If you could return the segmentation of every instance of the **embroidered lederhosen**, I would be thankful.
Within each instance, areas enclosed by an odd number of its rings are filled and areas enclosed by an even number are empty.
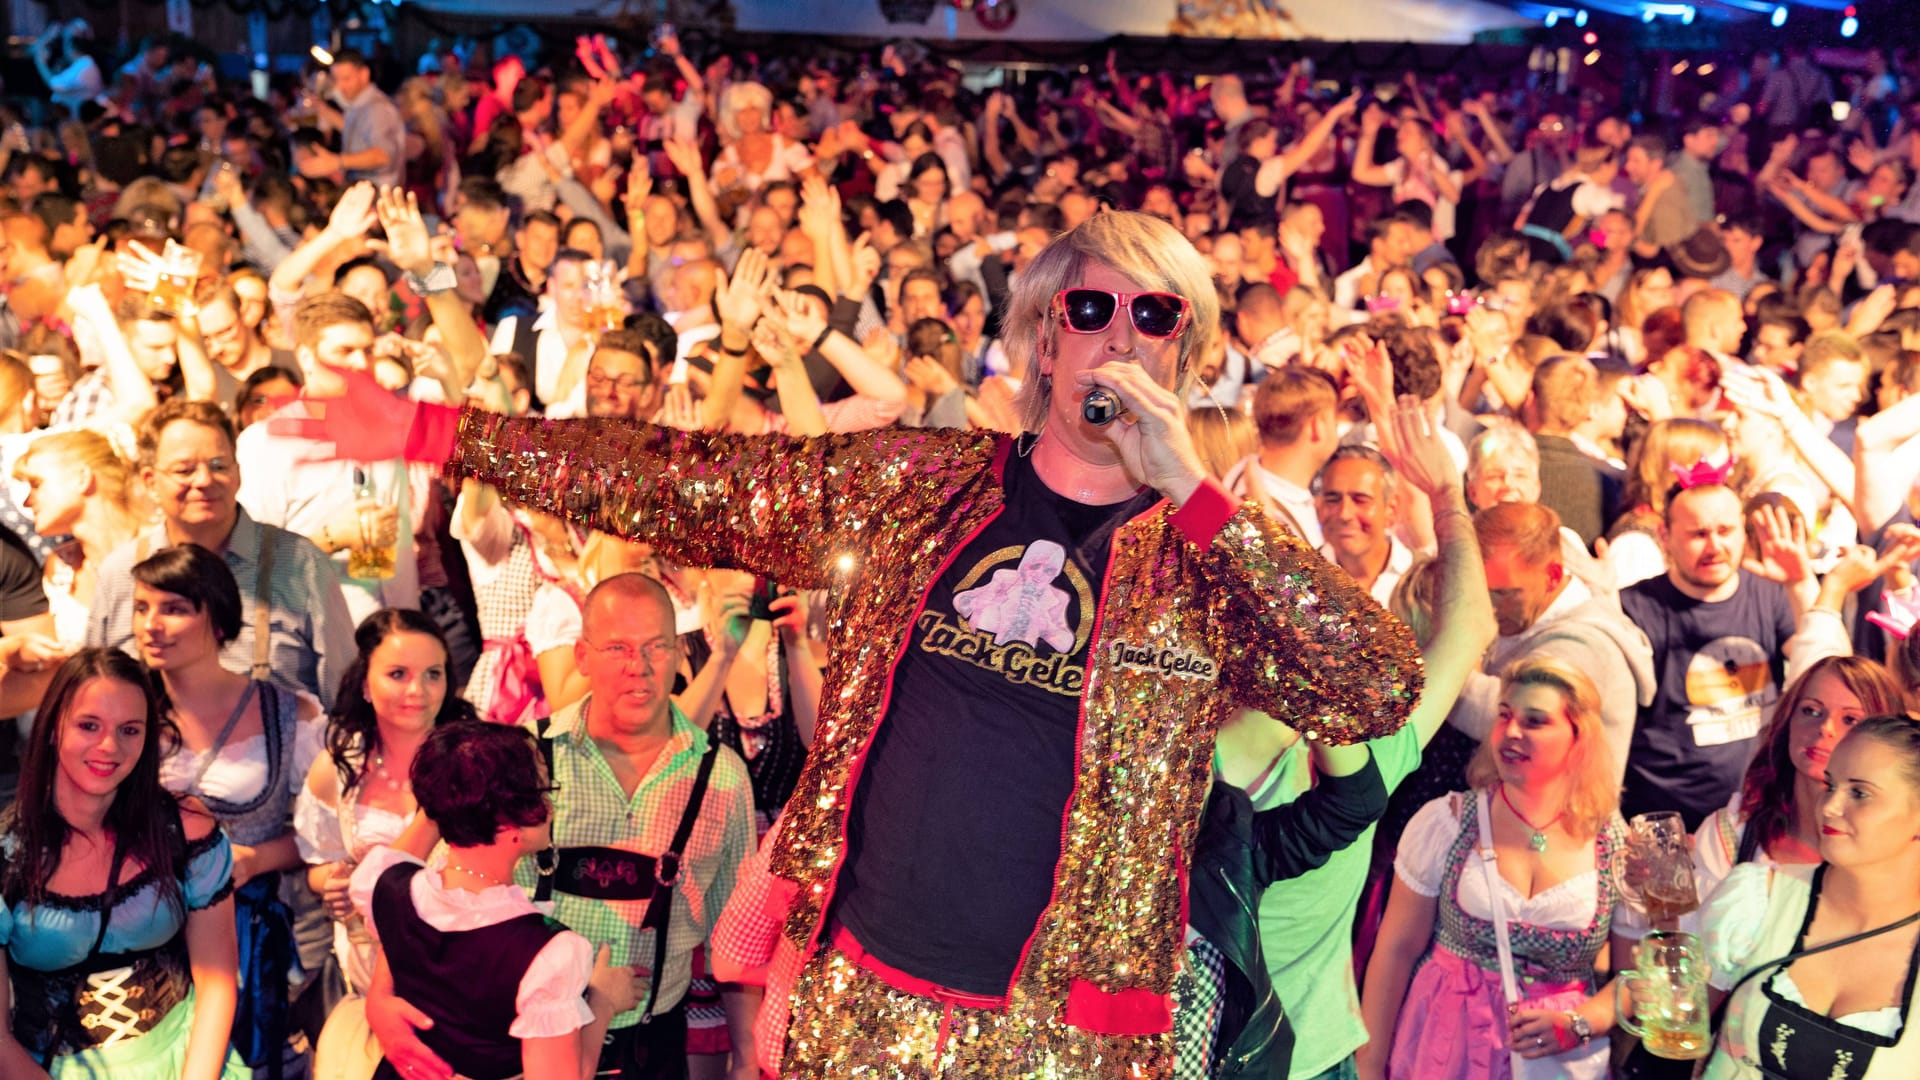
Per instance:
[[[667,851],[656,857],[609,847],[585,846],[547,849],[536,858],[539,872],[534,900],[539,904],[550,900],[554,891],[602,901],[649,901],[639,930],[655,930],[653,958],[649,970],[655,973],[663,972],[674,890],[682,871],[681,861],[705,798],[721,743],[711,739],[700,761],[689,797]],[[546,718],[539,722],[538,741],[551,777],[554,769],[552,735]],[[651,1019],[659,981],[651,979],[645,1000],[640,1004],[642,1024]]]

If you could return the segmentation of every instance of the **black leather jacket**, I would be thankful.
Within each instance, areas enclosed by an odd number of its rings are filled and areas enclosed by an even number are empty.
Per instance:
[[[1271,983],[1260,942],[1256,912],[1261,892],[1270,883],[1316,870],[1335,852],[1352,843],[1385,812],[1389,793],[1371,757],[1365,767],[1348,777],[1319,777],[1313,789],[1287,805],[1255,814],[1247,793],[1216,779],[1205,810],[1190,869],[1189,923],[1224,954],[1226,990],[1215,1048],[1213,1076],[1287,1079],[1295,1035]]]

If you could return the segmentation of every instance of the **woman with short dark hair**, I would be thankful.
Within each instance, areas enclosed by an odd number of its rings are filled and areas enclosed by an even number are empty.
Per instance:
[[[633,969],[608,967],[608,950],[544,917],[512,879],[519,861],[550,846],[551,788],[534,739],[526,729],[468,721],[435,728],[414,758],[411,774],[422,812],[436,826],[448,849],[444,866],[436,871],[393,847],[375,847],[351,876],[351,899],[379,943],[380,963],[391,972],[396,990],[435,1021],[422,1038],[461,1075],[478,1080],[501,1080],[515,1076],[585,1079],[594,1073],[609,1019],[639,1002]],[[401,1074],[383,1058],[375,1080],[398,1080]]]
[[[199,545],[187,544],[159,551],[133,566],[133,636],[141,658],[156,679],[161,711],[176,730],[164,747],[159,780],[169,791],[204,803],[232,840],[236,922],[248,943],[240,983],[245,990],[234,1027],[235,1047],[250,1066],[261,1067],[277,1060],[287,1035],[286,981],[293,959],[292,914],[280,897],[280,874],[302,865],[292,825],[294,798],[321,746],[318,703],[221,666],[222,647],[240,633],[244,613],[239,589],[224,559]]]

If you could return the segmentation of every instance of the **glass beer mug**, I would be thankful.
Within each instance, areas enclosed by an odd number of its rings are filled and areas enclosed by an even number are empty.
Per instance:
[[[621,328],[625,314],[615,265],[610,261],[594,261],[584,265],[584,284],[587,330],[597,340],[598,334]]]
[[[1688,834],[1678,812],[1658,812],[1637,815],[1630,820],[1626,855],[1621,861],[1621,886],[1630,904],[1642,910],[1656,929],[1674,929],[1680,917],[1700,907]]]
[[[178,314],[192,296],[202,263],[202,254],[169,238],[162,252],[159,271],[149,301],[153,309]]]
[[[1707,994],[1710,967],[1699,939],[1690,933],[1657,930],[1648,934],[1634,950],[1634,969],[1618,972],[1615,980],[1616,1015],[1620,1028],[1640,1038],[1650,1053],[1670,1060],[1691,1060],[1706,1057],[1711,1048],[1710,1018]]]

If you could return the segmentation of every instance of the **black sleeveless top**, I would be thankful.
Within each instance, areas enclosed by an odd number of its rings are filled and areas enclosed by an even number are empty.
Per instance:
[[[411,898],[411,881],[425,867],[403,862],[382,873],[373,892],[372,915],[392,973],[396,994],[433,1018],[434,1026],[419,1033],[422,1041],[460,1075],[476,1080],[506,1080],[523,1072],[521,1041],[507,1033],[516,1017],[518,986],[535,957],[564,928],[535,912],[469,931],[438,931],[417,914]],[[398,1077],[397,1071],[383,1059],[375,1077]]]

